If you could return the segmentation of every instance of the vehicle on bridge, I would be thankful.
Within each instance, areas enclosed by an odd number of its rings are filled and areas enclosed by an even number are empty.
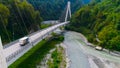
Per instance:
[[[19,40],[19,44],[22,46],[24,46],[29,43],[29,37],[24,37],[20,39]]]

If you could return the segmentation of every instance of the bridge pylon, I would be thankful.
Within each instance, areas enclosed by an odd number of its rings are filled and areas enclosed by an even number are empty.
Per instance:
[[[71,17],[71,3],[72,2],[68,1],[67,6],[66,5],[65,9],[61,15],[59,19],[59,22],[64,22],[68,21]]]
[[[71,4],[70,1],[68,1],[66,14],[65,19],[65,23],[68,19],[68,17],[69,15],[71,19],[71,7],[70,9]]]
[[[5,57],[3,53],[3,48],[1,40],[1,36],[0,39],[0,68],[7,68],[7,65]]]
[[[71,3],[72,2],[68,1],[66,13],[65,19],[65,23],[68,19],[68,15],[69,17],[70,19],[71,17],[71,7],[70,9],[71,5]]]

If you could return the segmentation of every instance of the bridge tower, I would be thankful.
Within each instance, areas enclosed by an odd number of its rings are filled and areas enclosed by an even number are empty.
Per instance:
[[[0,68],[7,68],[7,65],[6,60],[3,53],[3,48],[1,40],[1,36],[0,39]]]
[[[67,5],[60,18],[59,19],[60,22],[64,22],[68,21],[71,17],[71,3],[72,2],[68,1]]]
[[[68,19],[68,15],[70,19],[71,17],[71,7],[70,9],[71,4],[70,1],[68,1],[66,13],[65,19],[65,23]]]

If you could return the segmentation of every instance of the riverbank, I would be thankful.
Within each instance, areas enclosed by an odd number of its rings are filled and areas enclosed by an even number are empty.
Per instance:
[[[58,44],[54,47],[56,48],[51,49],[48,54],[46,54],[44,58],[42,60],[37,66],[37,68],[68,68],[67,65],[68,61],[67,63],[66,57],[67,59],[66,54],[66,50],[63,43],[59,43],[61,44]]]
[[[69,31],[65,33],[65,39],[63,43],[65,44],[68,57],[70,60],[69,64],[69,68],[120,68],[120,58],[115,56],[111,55],[108,53],[101,51],[95,50],[95,48],[91,47],[86,44],[87,41],[84,36],[80,33]]]
[[[48,61],[47,64],[48,64],[48,68],[66,68],[66,62],[65,58],[66,60],[64,49],[61,45],[57,45],[56,49],[52,52],[51,57]]]

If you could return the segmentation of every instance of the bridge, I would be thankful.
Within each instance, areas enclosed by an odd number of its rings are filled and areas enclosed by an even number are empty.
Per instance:
[[[50,27],[46,28],[42,30],[40,30],[29,35],[28,36],[30,39],[30,43],[25,45],[26,46],[21,47],[19,44],[19,40],[14,41],[6,45],[2,46],[1,39],[0,40],[0,68],[6,68],[18,59],[23,55],[34,46],[39,42],[44,39],[57,29],[62,26],[64,26],[69,23],[68,18],[69,17],[70,18],[71,17],[70,2],[68,2],[67,8],[65,12],[65,16],[61,18],[60,17],[60,22],[57,24]],[[62,18],[62,22],[61,20]]]

